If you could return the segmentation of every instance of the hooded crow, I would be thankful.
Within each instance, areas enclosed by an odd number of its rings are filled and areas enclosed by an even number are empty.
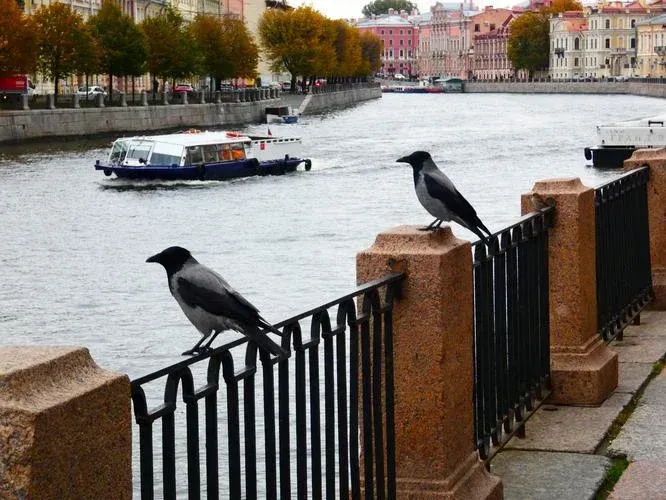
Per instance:
[[[148,258],[145,262],[157,262],[165,268],[167,274],[169,289],[187,317],[204,337],[189,350],[182,355],[189,355],[207,351],[218,334],[226,330],[234,330],[243,334],[256,343],[259,348],[278,356],[287,354],[265,334],[266,329],[281,336],[281,333],[260,316],[257,308],[231,287],[220,275],[198,262],[185,247],[172,246]],[[206,345],[200,345],[212,334]]]
[[[490,232],[478,217],[475,210],[470,204],[458,191],[452,182],[437,166],[428,152],[416,151],[409,155],[400,158],[396,161],[412,165],[416,195],[421,205],[436,219],[422,230],[431,230],[439,227],[445,221],[454,221],[476,234],[486,245],[489,240],[481,230],[486,232],[490,236]]]

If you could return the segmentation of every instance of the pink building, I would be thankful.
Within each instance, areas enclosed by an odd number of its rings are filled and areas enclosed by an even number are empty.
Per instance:
[[[390,8],[388,14],[363,19],[357,22],[356,26],[359,30],[372,32],[382,40],[382,67],[380,71],[387,75],[401,74],[408,78],[417,75],[416,62],[419,44],[419,28],[411,21],[407,11],[397,12]]]
[[[485,10],[473,16],[470,26],[473,43],[472,77],[476,79],[491,80],[505,79],[514,76],[514,69],[508,57],[507,52],[510,24],[515,18],[514,13],[507,9],[495,9],[486,6]]]

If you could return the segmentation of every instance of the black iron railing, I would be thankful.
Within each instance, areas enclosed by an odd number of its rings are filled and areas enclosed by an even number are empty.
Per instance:
[[[395,498],[395,472],[393,399],[394,395],[392,317],[393,299],[404,274],[393,274],[385,278],[360,286],[352,293],[277,324],[283,333],[282,346],[295,352],[290,358],[272,358],[244,338],[132,381],[132,397],[140,444],[140,493],[143,500],[158,497],[170,499],[186,495],[190,498],[275,498],[361,498],[363,487],[365,498]],[[149,410],[147,385],[166,378],[159,405]],[[157,477],[154,449],[160,447],[156,420],[161,422],[161,469]],[[200,386],[195,385],[197,367],[206,379]],[[200,432],[200,405],[202,401],[204,433]],[[185,418],[185,430],[176,425],[176,417]],[[302,326],[309,323],[310,334],[305,336]],[[329,313],[334,308],[335,324],[331,324]],[[261,373],[261,381],[254,380],[258,369]],[[319,375],[323,359],[323,380]],[[179,399],[185,404],[184,416]]]
[[[488,460],[515,434],[524,432],[524,422],[536,408],[536,400],[542,401],[550,391],[548,231],[552,223],[553,207],[547,207],[537,212],[526,215],[516,223],[494,234],[488,247],[479,241],[473,245],[474,287],[474,366],[475,447],[483,460]]]
[[[621,335],[623,330],[640,312],[653,297],[651,273],[647,196],[648,168],[644,167],[627,173],[612,181],[597,187],[595,191],[596,221],[596,260],[598,327],[599,332],[605,340],[609,341]]]

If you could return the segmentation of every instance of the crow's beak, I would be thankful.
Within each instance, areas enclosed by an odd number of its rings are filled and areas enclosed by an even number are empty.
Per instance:
[[[159,258],[161,254],[157,254],[152,256],[147,259],[146,260],[147,263],[159,262]]]
[[[405,156],[396,160],[396,162],[409,163],[409,157]]]

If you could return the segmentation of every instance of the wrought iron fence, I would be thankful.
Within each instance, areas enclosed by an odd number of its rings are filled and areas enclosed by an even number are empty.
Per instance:
[[[640,312],[653,297],[651,274],[647,195],[647,184],[649,176],[649,167],[644,167],[627,173],[612,181],[597,187],[595,191],[597,301],[599,334],[607,341],[620,337],[623,330]]]
[[[243,338],[132,381],[132,397],[140,444],[140,494],[143,499],[153,499],[161,482],[156,478],[154,454],[154,422],[161,421],[162,496],[167,499],[175,498],[178,491],[192,499],[200,498],[205,490],[207,498],[320,498],[361,498],[363,487],[365,498],[395,498],[392,307],[394,297],[404,275],[397,273],[359,287],[352,293],[275,325],[283,331],[282,348],[293,346],[293,357],[272,357],[264,352],[259,353],[261,368],[257,364],[257,347]],[[149,410],[146,387],[151,382],[166,379],[161,404]],[[175,419],[179,404],[178,391],[185,406],[185,439],[177,441]],[[196,367],[206,368],[205,382],[195,387]],[[186,455],[186,474],[177,475],[176,460]],[[200,443],[200,403],[204,400],[204,432]],[[310,336],[305,336],[302,324],[310,322]],[[226,425],[225,447],[218,437]],[[261,373],[261,384],[254,381],[258,369]],[[205,484],[202,488],[202,464],[205,468]],[[329,312],[333,308],[335,316],[332,326]],[[322,359],[324,374],[320,378]]]
[[[550,392],[548,232],[552,224],[553,206],[525,216],[514,224],[494,234],[488,247],[480,241],[473,244],[474,289],[474,378],[475,446],[483,460],[489,460],[513,435],[524,432],[524,422],[536,408],[535,400],[543,400]]]

